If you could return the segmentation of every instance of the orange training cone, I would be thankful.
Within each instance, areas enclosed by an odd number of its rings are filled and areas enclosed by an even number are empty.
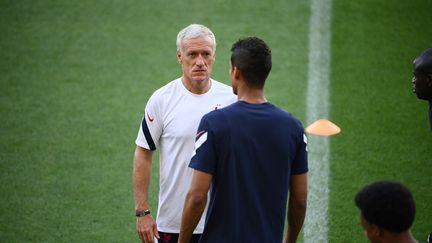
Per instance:
[[[338,134],[341,130],[338,126],[326,119],[320,119],[306,127],[305,131],[310,134],[316,135],[327,136]]]

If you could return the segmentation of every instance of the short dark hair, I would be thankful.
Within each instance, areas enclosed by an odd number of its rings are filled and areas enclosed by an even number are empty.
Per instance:
[[[432,73],[432,48],[429,48],[424,51],[415,59],[416,65],[416,71],[423,73],[428,74]]]
[[[232,54],[231,57],[231,63],[233,67],[236,67],[243,72],[242,73],[246,80],[248,84],[252,87],[262,88],[269,73],[272,67],[271,50],[269,46],[261,39],[257,37],[247,37],[240,39],[235,43],[234,43],[231,49]]]
[[[400,183],[399,182],[385,181],[378,181],[364,187],[361,191],[359,191],[355,197],[355,203],[360,210],[364,219],[371,224],[375,224],[385,229],[395,233],[400,233],[409,229],[414,221],[415,213],[415,203],[412,195],[409,189]]]

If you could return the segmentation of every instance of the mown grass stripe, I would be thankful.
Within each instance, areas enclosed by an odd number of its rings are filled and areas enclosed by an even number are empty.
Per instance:
[[[307,125],[320,118],[328,118],[329,114],[329,106],[330,60],[330,49],[331,29],[330,25],[331,11],[331,0],[311,0],[311,11],[309,27],[309,51],[307,99]],[[304,231],[304,242],[328,242],[328,212],[329,190],[329,168],[330,146],[328,137],[309,136],[309,182],[308,205],[305,222]]]

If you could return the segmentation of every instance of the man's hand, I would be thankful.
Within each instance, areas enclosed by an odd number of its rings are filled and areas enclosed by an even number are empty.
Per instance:
[[[135,210],[149,209],[148,198],[148,189],[150,184],[152,159],[153,151],[142,148],[137,146],[135,150],[134,159],[133,182],[134,193],[135,203]],[[158,239],[159,237],[157,227],[155,221],[149,213],[148,215],[137,217],[136,228],[138,235],[142,242],[149,242],[153,243],[155,235]]]
[[[136,225],[136,229],[139,237],[142,242],[149,243],[155,243],[154,239],[155,237],[159,240],[159,236],[157,226],[155,221],[151,215],[147,215],[142,217],[137,217]]]

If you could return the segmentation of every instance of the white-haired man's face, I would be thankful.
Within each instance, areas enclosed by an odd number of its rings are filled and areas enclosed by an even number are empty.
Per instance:
[[[177,51],[177,57],[180,64],[182,65],[184,82],[192,86],[186,88],[192,88],[191,92],[198,91],[203,88],[207,87],[209,82],[212,71],[212,67],[214,63],[215,59],[215,54],[213,42],[210,37],[206,36],[207,37],[201,37],[190,39],[186,39],[182,41],[182,46],[181,50]]]

